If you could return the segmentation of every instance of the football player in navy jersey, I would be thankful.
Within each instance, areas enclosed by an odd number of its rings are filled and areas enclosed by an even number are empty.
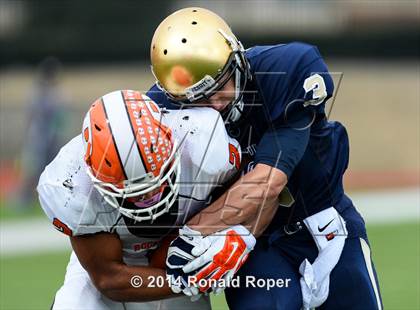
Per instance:
[[[181,268],[185,274],[195,274],[196,279],[229,279],[239,275],[240,285],[226,289],[227,302],[231,309],[299,309],[303,308],[336,309],[382,309],[382,304],[375,269],[372,261],[364,221],[343,189],[343,177],[349,161],[349,144],[346,129],[338,122],[327,121],[324,103],[333,96],[334,84],[326,64],[315,46],[297,42],[267,46],[255,46],[245,51],[228,26],[219,16],[203,8],[185,8],[167,17],[157,28],[151,43],[152,70],[158,82],[147,92],[150,98],[169,109],[185,108],[203,105],[212,107],[220,112],[231,135],[240,141],[242,152],[243,175],[207,208],[189,221],[187,227],[194,237],[176,239],[169,248],[167,274],[179,274]],[[216,232],[232,225],[249,223],[259,217],[258,223],[252,230],[258,242],[244,264],[244,257],[233,258],[225,255],[229,246],[236,246],[234,241]],[[247,276],[265,280],[290,279],[288,287],[259,287],[245,281]],[[202,293],[210,287],[199,287]],[[211,288],[218,291],[217,285]]]

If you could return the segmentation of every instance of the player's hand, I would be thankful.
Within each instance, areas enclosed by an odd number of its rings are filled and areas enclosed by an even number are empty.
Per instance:
[[[166,263],[166,271],[172,291],[175,293],[183,292],[186,296],[195,296],[199,294],[198,288],[194,285],[190,285],[188,277],[195,275],[192,273],[186,273],[181,269],[191,261],[196,258],[191,252],[193,248],[194,248],[200,244],[203,237],[200,232],[191,229],[186,225],[179,230],[179,236],[171,242],[168,251]]]
[[[196,240],[200,242],[192,248],[190,252],[196,258],[187,263],[182,269],[185,274],[194,275],[194,280],[190,281],[190,285],[195,284],[201,279],[206,279],[206,286],[199,285],[199,291],[206,292],[211,287],[215,294],[219,293],[225,288],[219,284],[228,284],[241,266],[245,261],[255,245],[256,241],[255,237],[242,225],[237,225]]]

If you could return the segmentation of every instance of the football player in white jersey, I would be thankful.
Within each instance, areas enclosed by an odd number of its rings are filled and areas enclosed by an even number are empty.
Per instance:
[[[182,226],[189,218],[205,207],[209,195],[216,186],[220,186],[237,172],[240,164],[240,147],[237,141],[229,137],[219,113],[209,108],[168,111],[162,111],[146,96],[136,91],[124,90],[110,93],[95,101],[85,117],[82,134],[74,138],[64,146],[56,157],[45,169],[40,178],[37,188],[42,208],[56,228],[70,237],[73,249],[63,285],[56,294],[52,309],[210,309],[210,301],[206,296],[193,304],[188,296],[172,292],[164,269],[149,266],[148,255],[173,228]],[[229,231],[244,245],[238,255],[244,257],[252,248],[255,241],[252,237],[243,237],[239,234],[248,230],[238,224]],[[184,294],[195,295],[188,286],[184,285]]]

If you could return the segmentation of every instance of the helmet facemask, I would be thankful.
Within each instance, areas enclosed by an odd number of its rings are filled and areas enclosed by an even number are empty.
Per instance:
[[[122,187],[118,187],[114,184],[101,181],[95,177],[90,169],[87,170],[94,186],[108,204],[117,209],[121,214],[138,222],[148,220],[152,222],[158,217],[169,211],[170,207],[174,204],[179,192],[180,170],[180,156],[175,142],[171,154],[167,161],[162,166],[159,175],[154,176],[152,172],[138,178],[124,181]],[[162,193],[159,200],[147,206],[139,207],[135,207],[133,203],[129,203],[126,199],[141,197],[158,190]]]

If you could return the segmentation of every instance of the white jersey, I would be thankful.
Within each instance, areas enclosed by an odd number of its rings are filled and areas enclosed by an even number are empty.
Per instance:
[[[153,222],[136,222],[124,217],[114,208],[106,203],[94,187],[87,173],[87,166],[84,161],[84,149],[81,135],[75,137],[61,149],[57,156],[45,169],[41,176],[37,189],[39,194],[41,205],[45,212],[56,228],[69,235],[73,236],[103,232],[117,233],[122,241],[124,261],[130,265],[147,265],[147,260],[145,254],[150,250],[157,247],[162,236],[166,234],[173,225],[182,225],[194,214],[205,206],[209,195],[215,187],[223,184],[237,171],[240,163],[240,147],[238,142],[227,135],[222,118],[218,112],[209,108],[193,108],[185,110],[174,110],[163,112],[163,123],[171,129],[180,146],[181,167],[179,199],[171,208],[168,213],[159,217]]]

